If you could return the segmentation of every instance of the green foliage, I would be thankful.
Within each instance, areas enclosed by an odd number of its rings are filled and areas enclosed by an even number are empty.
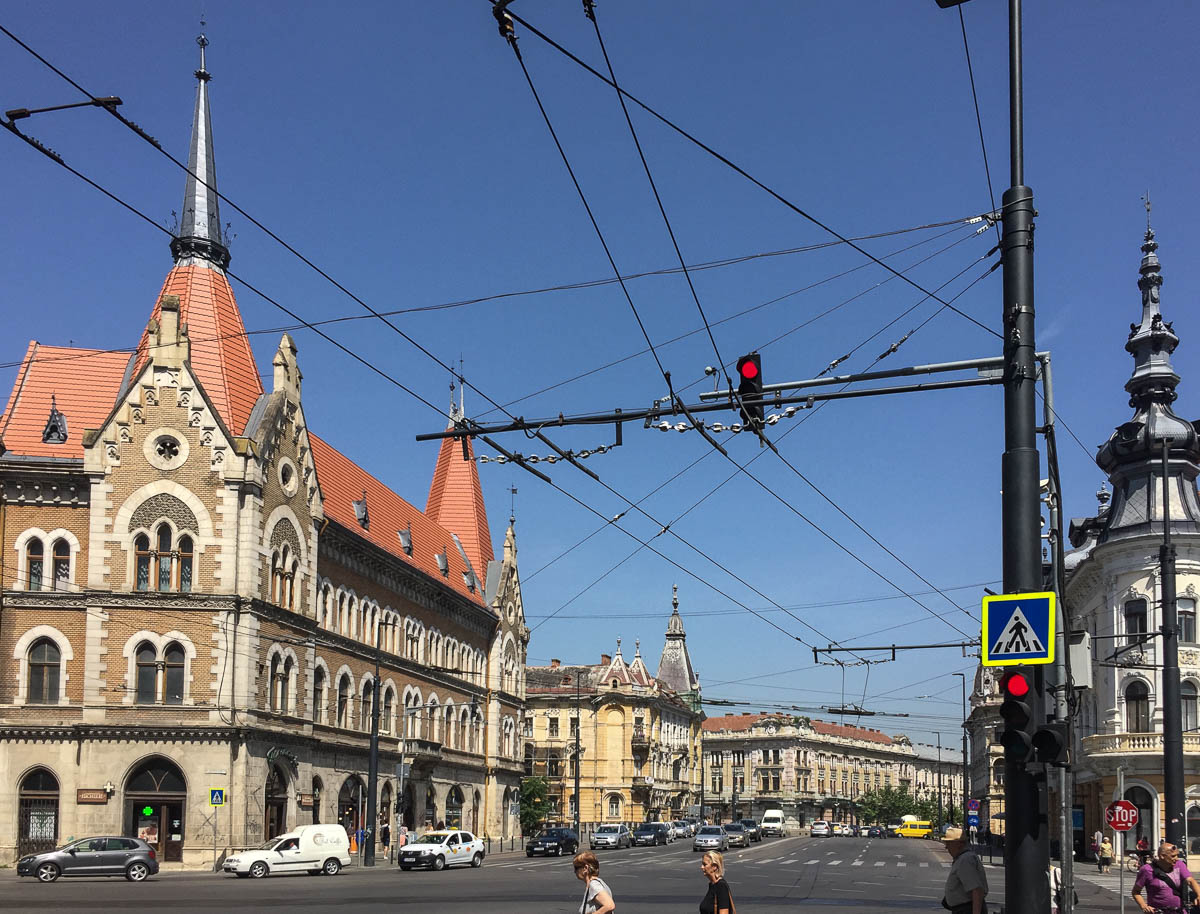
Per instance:
[[[857,812],[859,821],[868,824],[876,823],[884,825],[890,822],[896,821],[906,814],[918,814],[917,809],[918,801],[908,792],[907,788],[888,787],[868,790],[857,799]]]
[[[532,835],[545,818],[547,807],[546,799],[548,790],[546,778],[536,777],[527,777],[522,780],[519,800],[520,806],[519,818],[523,835]]]

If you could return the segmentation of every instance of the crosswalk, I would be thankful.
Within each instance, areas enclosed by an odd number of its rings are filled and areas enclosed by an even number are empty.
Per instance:
[[[903,869],[909,866],[908,862],[901,860],[887,861],[883,860],[867,861],[860,859],[849,860],[837,858],[823,860],[816,858],[806,859],[778,857],[742,861],[741,866],[770,866],[774,868],[793,866],[816,866],[839,867],[845,865],[856,867],[870,865],[874,868],[886,868]],[[520,860],[508,862],[490,862],[486,865],[495,868],[541,868],[559,862],[554,860]],[[661,866],[664,860],[654,854],[638,859],[627,859],[607,865],[626,867],[639,867]],[[919,868],[934,868],[949,869],[950,862],[932,863],[923,861],[912,864]],[[689,858],[682,859],[690,862]]]

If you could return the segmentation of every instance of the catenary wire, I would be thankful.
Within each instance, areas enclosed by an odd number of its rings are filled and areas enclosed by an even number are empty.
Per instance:
[[[996,205],[982,122],[966,28],[963,9],[961,3],[958,7],[962,37],[976,119],[983,162],[992,212],[996,213]],[[994,223],[998,244],[1002,243],[1000,224]]]

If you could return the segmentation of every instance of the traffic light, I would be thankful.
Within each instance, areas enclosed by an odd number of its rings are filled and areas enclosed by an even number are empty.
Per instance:
[[[1005,751],[1006,758],[1019,763],[1029,762],[1033,747],[1029,728],[1032,717],[1032,711],[1029,703],[1031,684],[1027,674],[1020,671],[1011,671],[1004,674],[1000,683],[1001,691],[1004,699],[998,711],[1006,726],[1000,739]]]
[[[1048,723],[1037,729],[1032,738],[1032,743],[1037,762],[1058,766],[1066,766],[1068,759],[1067,728],[1065,723]]]
[[[737,369],[739,376],[738,394],[741,405],[741,415],[743,426],[761,427],[764,419],[764,408],[762,402],[763,388],[760,356],[756,351],[738,358]]]

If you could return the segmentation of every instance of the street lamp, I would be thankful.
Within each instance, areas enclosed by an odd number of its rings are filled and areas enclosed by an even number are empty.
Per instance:
[[[573,821],[575,834],[578,839],[580,833],[581,811],[581,733],[582,721],[580,709],[581,687],[580,678],[577,674],[574,678],[575,682],[575,737],[574,760],[574,814]],[[572,677],[567,675],[563,680],[563,684],[570,684]]]
[[[963,819],[962,826],[966,827],[966,809],[969,792],[968,763],[967,701],[966,696],[966,674],[962,672],[956,672],[951,675],[959,677],[962,681],[962,776],[961,795],[962,799],[961,812]]]

